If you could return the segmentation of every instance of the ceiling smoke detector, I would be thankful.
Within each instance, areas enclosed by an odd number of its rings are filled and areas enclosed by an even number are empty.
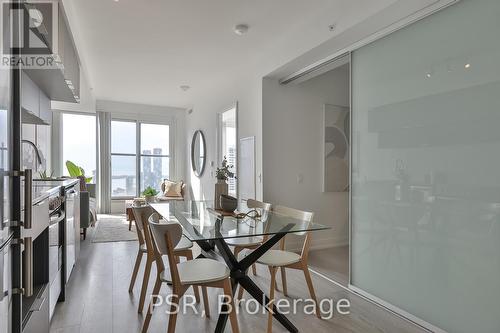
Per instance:
[[[188,85],[182,85],[181,84],[180,89],[184,91],[188,91],[191,87]]]
[[[249,29],[249,26],[245,24],[239,24],[234,27],[234,32],[238,35],[243,35],[247,33]]]
[[[331,32],[335,31],[335,30],[337,26],[335,23],[328,26],[329,31],[333,31]]]

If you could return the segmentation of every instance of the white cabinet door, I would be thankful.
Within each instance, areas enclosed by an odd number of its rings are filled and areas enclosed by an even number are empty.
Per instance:
[[[38,116],[39,114],[39,89],[37,85],[29,78],[27,74],[23,72],[22,75],[22,82],[21,101],[22,107],[26,109],[34,114]]]

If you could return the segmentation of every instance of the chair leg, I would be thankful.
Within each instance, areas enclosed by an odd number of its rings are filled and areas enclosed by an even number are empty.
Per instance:
[[[169,320],[168,324],[167,333],[174,333],[176,324],[177,315],[179,300],[180,296],[176,296],[176,291],[173,291],[173,295],[172,296],[170,309]]]
[[[143,282],[142,284],[140,298],[138,310],[138,313],[142,313],[144,305],[150,275],[152,263],[152,260],[149,258],[147,258],[146,264],[145,266]]]
[[[201,302],[200,301],[199,289],[198,287],[193,285],[194,286],[192,286],[196,302],[197,303]],[[193,257],[192,252],[188,252],[187,254],[186,252],[186,258],[189,262],[189,260],[193,260]]]
[[[132,219],[129,219],[129,231],[131,231],[132,225]]]
[[[269,306],[268,311],[268,320],[267,333],[271,333],[272,331],[273,311],[274,298],[275,294],[276,282],[276,268],[271,266],[269,267],[271,275],[270,296],[269,295],[270,303],[267,305]]]
[[[209,318],[210,316],[210,309],[208,300],[207,287],[201,287],[202,291],[202,295],[203,299],[205,314],[206,318]]]
[[[143,256],[143,253],[139,251],[136,258],[134,267],[132,275],[131,280],[129,287],[129,293],[133,291],[133,288],[135,284],[136,279],[140,266],[141,261]]]
[[[230,307],[229,319],[230,319],[232,331],[234,333],[239,333],[239,329],[238,322],[236,314],[236,309],[234,303],[232,290],[231,283],[229,279],[224,280],[224,294],[225,294]]]
[[[272,274],[273,270],[273,268],[276,272],[276,270],[271,266],[268,266],[268,268],[271,276],[273,273]],[[278,288],[277,284],[274,284],[276,292],[277,290],[278,292]]]
[[[240,285],[239,287],[237,299],[238,303],[239,306],[241,300],[242,300],[244,292],[244,288]]]
[[[143,324],[142,333],[146,333],[148,329],[152,314],[153,308],[153,296],[152,298],[148,307],[147,314]],[[152,296],[160,295],[159,294],[161,286],[161,281],[158,276],[157,278],[153,289]]]
[[[303,270],[306,281],[309,291],[311,299],[315,301],[316,316],[320,319],[321,319],[321,315],[319,309],[318,303],[316,297],[312,281],[309,270],[307,264],[305,264],[302,269]]]
[[[86,240],[87,232],[87,228],[83,228],[83,240]]]
[[[287,287],[286,272],[285,267],[281,267],[281,273],[283,293],[286,296],[288,296]]]

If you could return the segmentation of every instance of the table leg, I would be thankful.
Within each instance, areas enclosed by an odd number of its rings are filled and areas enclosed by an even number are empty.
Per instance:
[[[248,268],[275,244],[286,235],[286,231],[293,227],[293,225],[287,225],[280,233],[276,234],[270,239],[256,249],[249,255],[239,262],[223,238],[217,239],[215,244],[231,271],[231,278],[233,286],[233,298],[239,284],[254,298],[269,311],[267,307],[270,300],[264,293],[247,275]],[[294,333],[299,331],[284,315],[280,313],[273,303],[273,315],[288,331]],[[228,317],[227,312],[227,307],[224,303],[221,307],[215,332],[220,333],[224,332]]]

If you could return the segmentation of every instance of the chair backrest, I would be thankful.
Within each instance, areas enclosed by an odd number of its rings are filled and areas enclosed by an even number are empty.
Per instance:
[[[178,244],[181,239],[183,231],[181,226],[178,222],[165,221],[165,223],[159,223],[159,215],[156,212],[149,217],[149,228],[153,237],[153,241],[155,245],[155,257],[157,264],[157,269],[159,273],[163,272],[165,269],[162,258],[163,255],[167,255],[168,259],[171,276],[174,283],[179,283],[180,280],[177,269],[177,262],[174,253],[175,246]]]
[[[271,206],[273,206],[269,203],[267,203],[259,201],[252,199],[247,199],[246,203],[248,208],[253,209],[261,209],[267,211],[271,210]]]
[[[149,216],[155,212],[150,206],[142,206],[140,207],[132,207],[132,209],[134,216],[136,228],[140,245],[146,244],[147,249],[152,251],[153,249],[146,239],[150,236],[145,234],[150,232],[146,227]]]
[[[309,212],[298,210],[296,209],[278,205],[273,207],[272,211],[278,214],[288,216],[301,221],[306,224],[312,223],[314,216],[314,212]],[[303,244],[301,256],[306,259],[308,255],[309,250],[311,233],[309,231],[297,232],[289,235],[304,236],[305,234],[305,239]],[[284,250],[285,246],[285,236],[280,243],[281,249]]]

